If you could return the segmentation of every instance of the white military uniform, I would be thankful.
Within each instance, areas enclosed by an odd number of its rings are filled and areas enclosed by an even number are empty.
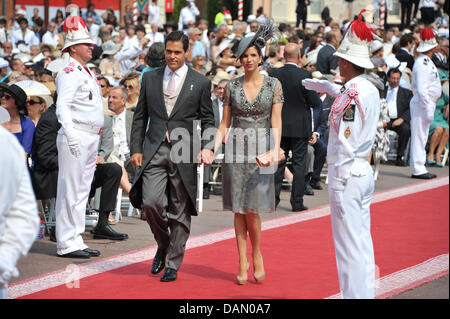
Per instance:
[[[56,227],[57,253],[60,255],[87,248],[83,241],[81,236],[85,229],[85,220],[86,206],[96,165],[99,138],[103,125],[104,118],[101,88],[94,74],[89,72],[76,60],[70,57],[66,65],[58,74],[56,78],[56,86],[58,94],[56,114],[62,126],[57,136],[58,159],[59,171],[56,204]]]
[[[374,143],[380,111],[380,100],[379,93],[375,86],[367,80],[365,75],[360,75],[347,82],[341,92],[347,90],[337,97],[336,102],[341,95],[349,94],[350,89],[357,92],[357,96],[361,110],[357,105],[354,98],[349,98],[351,106],[340,116],[335,117],[335,126],[330,125],[330,129],[327,156],[329,179],[329,192],[332,228],[340,287],[343,298],[374,298],[375,269],[373,245],[370,230],[370,205],[374,188],[374,180],[372,168],[365,158],[369,156]]]
[[[426,156],[426,152],[425,148],[427,143],[430,125],[434,117],[434,112],[436,107],[436,103],[440,97],[442,90],[438,72],[436,67],[429,57],[422,53],[414,62],[412,81],[412,90],[414,95],[410,102],[411,122],[411,150],[410,154],[411,158],[410,166],[412,175],[419,175],[427,173],[425,166]]]
[[[39,224],[40,219],[38,213],[37,204],[31,184],[28,168],[27,168],[23,149],[16,137],[0,126],[0,166],[2,169],[2,177],[0,180],[0,299],[5,299],[7,296],[7,286],[10,278],[19,275],[16,265],[19,259],[27,254],[38,234]]]

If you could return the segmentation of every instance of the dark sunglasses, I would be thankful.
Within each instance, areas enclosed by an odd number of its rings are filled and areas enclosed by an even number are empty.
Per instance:
[[[124,87],[131,90],[132,88],[133,90],[133,86],[131,85],[124,85]]]
[[[0,95],[0,99],[4,97],[6,100],[9,100],[13,97],[11,96],[3,93],[1,94]]]
[[[36,101],[30,100],[26,102],[30,105],[41,104],[41,102],[40,101]]]
[[[102,88],[106,87],[106,85],[102,84],[101,85]]]

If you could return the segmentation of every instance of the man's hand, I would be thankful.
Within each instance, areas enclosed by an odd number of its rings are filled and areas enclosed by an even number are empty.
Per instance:
[[[100,164],[104,164],[105,162],[104,158],[101,156],[97,156],[97,160],[96,164],[98,165]]]
[[[396,119],[392,124],[392,127],[396,127],[401,125],[404,121],[402,118],[400,118]]]
[[[310,145],[314,145],[317,141],[317,134],[313,133],[311,139],[310,138],[309,143]]]
[[[135,153],[131,156],[130,160],[133,166],[136,167],[141,167],[142,165],[142,153]]]
[[[211,165],[214,161],[214,153],[212,150],[208,149],[202,149],[199,155],[200,158],[198,158],[200,162],[201,163],[205,164],[207,166]]]

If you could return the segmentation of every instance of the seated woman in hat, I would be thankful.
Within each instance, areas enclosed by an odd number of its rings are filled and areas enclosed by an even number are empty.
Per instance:
[[[2,126],[17,137],[23,148],[27,157],[31,152],[33,136],[35,128],[34,122],[25,116],[28,115],[26,106],[27,96],[25,92],[20,87],[15,84],[9,85],[0,82],[0,98],[1,106],[7,110],[10,116],[10,120],[2,124]]]

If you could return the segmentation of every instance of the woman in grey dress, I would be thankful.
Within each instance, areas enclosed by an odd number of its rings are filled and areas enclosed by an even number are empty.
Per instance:
[[[277,79],[259,74],[259,66],[262,62],[261,45],[264,41],[254,42],[259,37],[257,32],[253,39],[246,38],[242,40],[238,48],[238,58],[246,71],[244,75],[230,81],[226,89],[223,107],[223,117],[218,129],[215,142],[216,150],[221,146],[228,129],[232,127],[225,144],[225,158],[223,168],[223,204],[224,210],[230,210],[235,213],[234,224],[239,256],[239,270],[237,278],[238,284],[246,284],[250,263],[247,258],[247,233],[250,238],[252,246],[253,274],[256,281],[261,281],[265,279],[263,260],[260,248],[261,224],[259,213],[267,213],[275,211],[274,175],[276,162],[279,153],[281,134],[281,112],[283,101],[282,88],[280,83]],[[259,168],[255,160],[256,156],[271,150],[271,167]]]

